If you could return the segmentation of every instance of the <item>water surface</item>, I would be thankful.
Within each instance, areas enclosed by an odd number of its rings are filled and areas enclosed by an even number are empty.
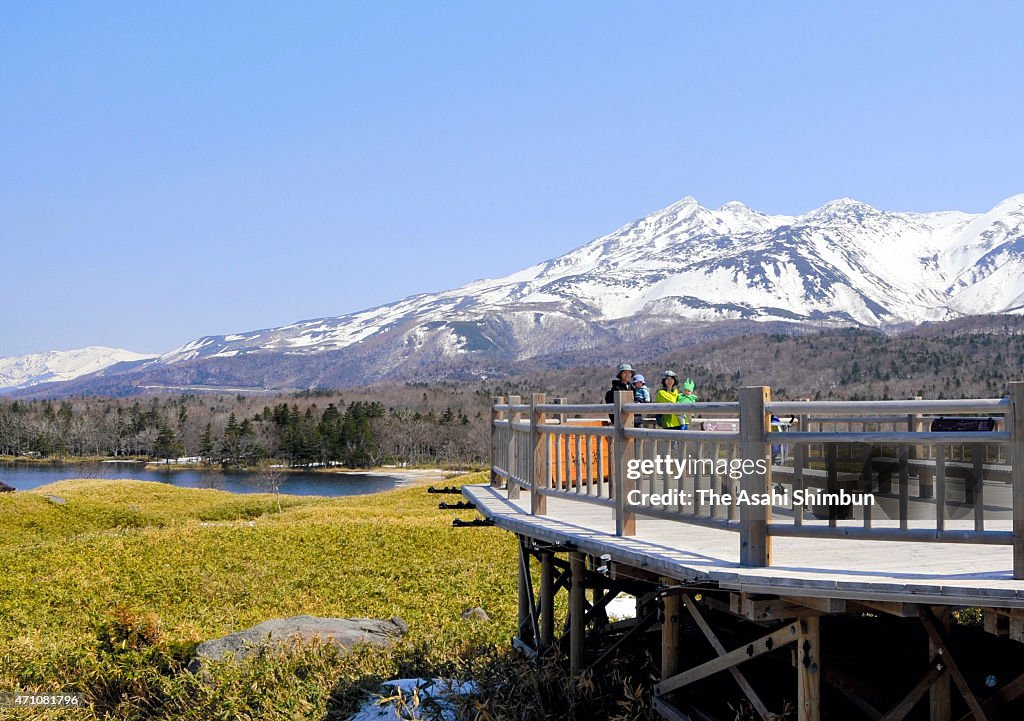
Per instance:
[[[28,490],[61,480],[86,478],[107,479],[130,479],[160,482],[183,488],[214,488],[235,493],[259,493],[272,491],[262,483],[257,475],[243,471],[148,469],[141,463],[106,463],[50,465],[6,463],[0,465],[0,480],[17,490]],[[408,485],[404,478],[373,473],[347,473],[343,474],[288,471],[283,474],[279,493],[295,495],[344,496],[381,492]]]

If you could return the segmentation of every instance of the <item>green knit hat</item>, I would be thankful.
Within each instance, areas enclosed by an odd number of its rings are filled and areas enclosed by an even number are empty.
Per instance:
[[[687,391],[691,391],[695,388],[695,384],[693,380],[688,378],[682,383],[682,388]]]

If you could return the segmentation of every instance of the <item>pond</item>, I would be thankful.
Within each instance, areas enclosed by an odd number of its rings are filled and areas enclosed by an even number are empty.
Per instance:
[[[8,463],[0,464],[0,480],[17,490],[28,490],[61,480],[86,478],[93,479],[129,479],[155,481],[183,488],[213,488],[236,493],[260,493],[269,491],[256,474],[242,471],[159,469],[147,468],[141,463],[120,463],[102,462],[86,464],[26,464]],[[373,493],[390,490],[408,485],[406,478],[375,473],[323,473],[289,470],[283,472],[279,490],[283,494],[299,495],[344,496]]]

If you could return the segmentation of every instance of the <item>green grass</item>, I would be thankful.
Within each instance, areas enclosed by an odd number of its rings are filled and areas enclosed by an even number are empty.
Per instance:
[[[63,481],[31,492],[0,495],[0,690],[82,690],[92,707],[82,718],[321,718],[349,707],[357,688],[399,671],[431,672],[472,655],[476,646],[506,643],[515,624],[515,547],[512,535],[490,528],[452,529],[453,513],[437,510],[437,498],[421,488],[339,499],[281,496],[282,513],[273,495],[235,495],[219,491],[181,489],[147,481]],[[337,617],[402,617],[411,627],[406,641],[392,653],[360,653],[341,659],[329,648],[312,646],[278,657],[217,666],[201,680],[181,668],[197,643],[270,619],[301,614]],[[461,612],[479,604],[491,617],[489,624],[462,620]],[[50,503],[46,495],[61,496],[66,505]],[[482,475],[459,480],[480,483]]]

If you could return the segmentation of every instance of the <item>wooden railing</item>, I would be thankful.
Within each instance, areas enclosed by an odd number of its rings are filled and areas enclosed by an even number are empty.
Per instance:
[[[531,514],[547,514],[547,498],[555,497],[606,507],[612,511],[617,535],[634,535],[637,515],[719,527],[739,533],[741,565],[769,566],[771,536],[994,544],[1012,545],[1014,578],[1024,579],[1024,383],[1012,383],[1010,396],[1001,399],[874,401],[772,401],[769,387],[741,388],[738,402],[682,404],[635,404],[629,392],[616,393],[612,404],[570,404],[535,393],[527,403],[520,396],[494,398],[491,416],[491,484],[507,488],[510,499],[529,493]],[[930,432],[930,418],[942,416],[984,416],[996,419],[996,430],[985,432]],[[665,413],[686,414],[691,421],[688,431],[648,427],[652,416]],[[828,501],[847,497],[870,493],[876,505],[837,502],[815,503],[825,493]],[[755,496],[770,500],[762,506],[748,502]]]

